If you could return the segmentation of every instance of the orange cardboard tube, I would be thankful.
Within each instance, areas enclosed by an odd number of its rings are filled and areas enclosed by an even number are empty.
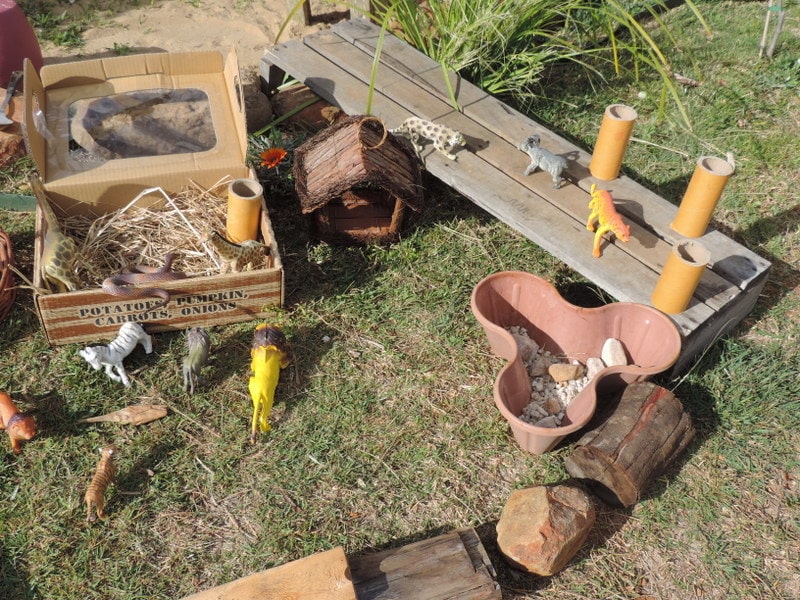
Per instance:
[[[710,156],[699,157],[695,170],[682,200],[675,218],[671,224],[671,228],[685,237],[694,238],[703,235],[710,221],[713,212],[725,186],[734,169],[730,163],[723,159]]]
[[[260,214],[263,197],[263,188],[256,180],[244,178],[232,181],[228,187],[228,197],[226,230],[228,239],[236,243],[257,239],[259,227]]]
[[[607,181],[615,179],[619,173],[637,114],[634,108],[621,104],[615,104],[607,107],[605,111],[589,167],[591,175],[601,180]]]
[[[710,253],[703,245],[696,241],[684,240],[673,247],[655,287],[651,297],[652,306],[668,314],[677,314],[682,312],[687,308],[705,269],[710,260]]]

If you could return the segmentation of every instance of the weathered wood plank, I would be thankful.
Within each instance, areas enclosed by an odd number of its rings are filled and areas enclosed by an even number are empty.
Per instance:
[[[464,529],[379,553],[350,558],[350,567],[354,586],[360,600],[495,600],[501,598],[499,587],[495,581],[495,571],[474,529]]]
[[[674,218],[677,207],[624,175],[611,183],[604,183],[590,176],[588,168],[591,155],[450,71],[449,78],[458,103],[464,114],[515,146],[532,133],[540,134],[544,146],[568,158],[570,174],[577,185],[588,191],[593,182],[612,189],[616,200],[623,205],[621,212],[648,224],[658,235],[672,245],[682,238],[668,226]],[[382,45],[381,63],[417,84],[424,90],[446,103],[450,101],[443,70],[440,65],[422,53],[393,36],[387,35]],[[742,289],[760,283],[761,274],[770,267],[769,262],[717,231],[712,229],[703,236],[702,243],[708,247],[714,260],[713,269]],[[378,36],[378,28],[368,23],[348,21],[337,24],[333,29],[334,33],[370,54],[374,54]],[[739,260],[725,260],[735,255]]]
[[[507,223],[590,279],[601,282],[604,288],[620,301],[649,303],[649,295],[655,285],[657,275],[671,248],[643,227],[635,226],[633,248],[645,252],[650,264],[637,255],[635,264],[626,259],[627,245],[616,243],[607,245],[602,260],[591,257],[592,234],[585,229],[585,222],[573,213],[587,213],[588,196],[584,190],[566,185],[555,191],[547,174],[538,173],[526,178],[521,175],[528,163],[526,155],[488,130],[475,124],[443,101],[424,94],[416,94],[414,85],[391,71],[377,81],[372,113],[390,123],[399,123],[411,113],[444,123],[461,131],[476,132],[481,142],[473,142],[474,152],[458,151],[458,167],[434,151],[426,149],[423,154],[427,169],[441,180],[455,188],[492,214]],[[362,100],[357,93],[349,93],[353,85],[368,78],[372,63],[371,58],[331,32],[307,37],[303,45],[292,44],[300,55],[293,62],[309,72],[315,69],[306,48],[324,56],[348,74],[340,78],[337,70],[338,92],[322,86],[318,92],[348,112],[358,112]],[[707,270],[695,301],[687,312],[675,319],[686,332],[711,315],[715,298],[738,293],[737,289]],[[518,163],[512,176],[502,170]],[[330,73],[332,63],[324,61],[321,67]],[[390,98],[410,99],[402,106]],[[700,307],[707,300],[713,301],[711,307]],[[316,81],[314,74],[306,78]]]
[[[348,574],[348,563],[342,548],[337,547],[331,550],[319,553],[206,590],[184,597],[183,600],[260,600],[269,599],[316,600],[359,600]]]
[[[588,216],[588,188],[597,181],[588,174],[589,154],[450,72],[460,111],[451,104],[440,65],[387,33],[384,41],[370,113],[394,127],[411,114],[442,123],[465,133],[469,147],[459,151],[457,163],[450,162],[429,146],[422,152],[426,170],[593,281],[618,300],[650,304],[650,294],[673,244],[681,238],[668,227],[678,207],[624,176],[610,182],[597,182],[612,192],[619,210],[631,225],[632,239],[627,243],[605,240],[601,260],[591,257],[592,234],[586,231],[584,219]],[[363,19],[336,24],[335,28],[268,49],[262,62],[262,74],[269,82],[275,71],[285,71],[302,81],[323,98],[353,115],[367,110],[367,94],[379,29]],[[684,337],[684,350],[674,370],[678,371],[751,311],[769,273],[770,263],[719,232],[710,229],[700,240],[712,253],[712,265],[706,269],[688,310],[672,317]],[[554,190],[549,175],[539,172],[523,176],[529,157],[516,148],[520,141],[532,133],[539,134],[548,148],[567,157],[570,183]]]

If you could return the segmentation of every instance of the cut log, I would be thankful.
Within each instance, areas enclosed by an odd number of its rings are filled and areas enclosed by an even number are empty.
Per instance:
[[[598,497],[612,505],[630,506],[637,502],[650,482],[682,453],[694,437],[694,428],[680,401],[669,391],[650,382],[637,382],[626,387],[616,403],[611,403],[609,411],[599,415],[600,424],[588,432],[578,441],[574,450],[565,460],[565,468],[573,477],[584,480]]]
[[[358,600],[500,600],[501,593],[495,579],[495,571],[474,529],[464,529],[396,548],[373,554],[350,558],[350,567]]]

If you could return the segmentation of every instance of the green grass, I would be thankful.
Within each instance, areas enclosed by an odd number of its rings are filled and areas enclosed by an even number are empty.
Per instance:
[[[492,356],[469,309],[469,291],[483,275],[507,268],[543,274],[570,298],[595,304],[602,293],[553,257],[434,180],[426,177],[427,208],[412,217],[401,241],[389,247],[339,248],[309,240],[285,169],[267,174],[280,192],[271,202],[271,215],[286,269],[287,307],[276,317],[292,342],[297,362],[282,373],[271,433],[252,446],[247,442],[251,404],[247,396],[248,354],[254,323],[214,328],[207,385],[192,399],[182,393],[178,363],[186,348],[182,334],[158,334],[153,356],[138,350],[125,362],[135,384],[128,390],[91,370],[75,353],[81,346],[48,347],[26,291],[0,329],[0,388],[12,393],[24,409],[35,410],[42,433],[15,458],[8,450],[0,462],[0,598],[12,600],[173,598],[340,545],[350,556],[423,539],[459,527],[476,526],[497,570],[504,598],[615,599],[637,598],[786,599],[800,597],[800,350],[800,275],[800,218],[796,201],[800,104],[796,58],[800,53],[795,3],[773,62],[756,60],[765,4],[706,1],[698,3],[715,34],[709,41],[685,6],[670,11],[665,20],[685,33],[702,75],[700,86],[682,91],[694,128],[689,131],[674,106],[659,116],[660,81],[626,75],[592,86],[582,70],[558,64],[546,73],[531,114],[588,149],[594,141],[602,108],[612,101],[635,105],[640,115],[626,159],[625,172],[677,203],[698,155],[734,153],[738,166],[715,215],[716,225],[775,264],[756,309],[733,333],[710,348],[688,375],[678,380],[658,379],[685,403],[698,432],[686,454],[654,482],[642,501],[626,512],[599,505],[597,523],[584,547],[561,573],[546,579],[507,568],[497,554],[492,530],[508,496],[516,488],[563,481],[568,444],[538,458],[518,448],[492,402],[492,382],[503,361]],[[109,493],[108,522],[87,526],[82,499],[102,444],[120,445],[119,482]],[[164,419],[139,428],[77,424],[77,419],[141,401],[168,403],[175,411]],[[22,270],[30,274],[34,239],[32,216],[0,211],[0,226],[11,234]],[[4,189],[22,189],[28,160],[2,172]],[[675,71],[689,74],[690,58],[673,56]],[[267,142],[253,140],[254,153]]]

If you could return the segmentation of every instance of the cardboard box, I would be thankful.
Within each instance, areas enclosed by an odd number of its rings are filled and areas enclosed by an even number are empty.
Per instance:
[[[208,189],[228,175],[231,179],[253,176],[246,165],[247,138],[235,52],[225,57],[215,52],[180,54],[148,54],[46,66],[41,71],[41,80],[29,63],[25,65],[24,117],[26,141],[51,203],[64,213],[98,216],[121,209],[145,189],[159,186],[170,195],[182,190],[191,180]],[[100,287],[64,293],[36,294],[34,300],[49,343],[99,342],[114,338],[123,322],[140,321],[150,333],[268,318],[283,303],[284,281],[281,257],[266,207],[262,203],[261,240],[268,247],[266,266],[260,270],[187,278],[157,284],[171,293],[171,300],[164,308],[154,308],[159,298],[125,299],[104,293]],[[164,155],[96,160],[86,163],[71,159],[69,111],[76,101],[122,94],[133,97],[138,90],[199,90],[207,99],[206,109],[211,116],[215,142],[209,149]],[[47,225],[41,210],[37,209],[34,267],[34,286],[46,288],[41,273],[41,255]],[[152,194],[139,201],[140,206],[163,204],[163,196]]]
[[[147,187],[160,186],[168,193],[176,193],[185,186],[189,177],[206,189],[225,176],[236,178],[249,176],[246,165],[247,135],[236,54],[232,51],[226,56],[213,52],[140,54],[43,66],[38,76],[30,61],[25,61],[23,129],[27,146],[50,198],[68,214],[92,214],[99,216],[117,209]],[[74,121],[69,115],[81,101],[114,97],[152,90],[195,90],[207,99],[206,107],[215,138],[214,146],[207,150],[108,160],[85,160],[85,155],[76,155]],[[170,123],[179,130],[182,123]]]

